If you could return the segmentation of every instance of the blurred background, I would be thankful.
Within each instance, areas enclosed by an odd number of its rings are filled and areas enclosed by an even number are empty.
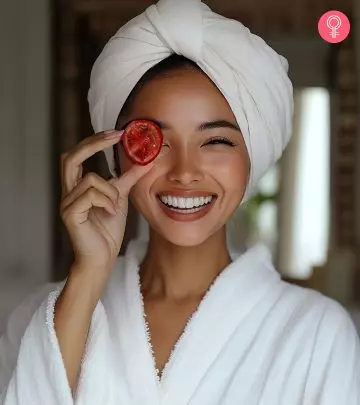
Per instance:
[[[277,268],[284,278],[293,283],[315,289],[339,301],[348,309],[360,331],[360,61],[360,0],[263,0],[259,2],[232,0],[204,0],[214,11],[242,22],[288,59],[290,64],[290,75],[295,87],[295,115],[293,139],[281,161],[263,178],[256,197],[237,212],[228,227],[229,244],[234,249],[244,249],[260,240],[270,247]],[[0,334],[11,310],[42,283],[64,279],[72,259],[70,246],[59,216],[60,187],[59,178],[59,156],[92,132],[87,103],[90,70],[95,59],[109,38],[127,21],[144,10],[153,1],[145,0],[40,0],[35,1],[13,0],[3,4],[0,16],[1,63],[0,108],[1,135],[0,158],[1,201],[0,224]],[[334,9],[344,12],[351,21],[351,35],[340,44],[328,44],[318,35],[317,24],[322,13]],[[147,238],[147,224],[131,208],[124,249],[131,237]],[[104,157],[100,155],[87,162],[86,171],[93,170],[106,177],[108,173]]]

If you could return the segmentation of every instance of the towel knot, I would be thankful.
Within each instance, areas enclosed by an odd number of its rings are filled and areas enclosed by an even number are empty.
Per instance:
[[[145,12],[146,17],[153,26],[157,34],[162,40],[165,46],[177,54],[182,55],[196,62],[200,61],[202,58],[203,34],[203,8],[208,9],[206,5],[200,2],[191,0],[169,0],[167,1],[159,1],[158,4],[150,6]]]

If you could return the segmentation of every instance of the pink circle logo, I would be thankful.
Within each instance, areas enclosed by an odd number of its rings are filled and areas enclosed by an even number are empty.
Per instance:
[[[318,30],[321,37],[326,41],[330,43],[337,43],[341,42],[347,38],[350,32],[350,23],[348,18],[345,14],[341,12],[336,10],[332,10],[327,12],[323,14],[319,20],[318,25]]]

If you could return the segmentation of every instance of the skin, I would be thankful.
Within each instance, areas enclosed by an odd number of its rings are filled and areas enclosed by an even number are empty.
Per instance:
[[[155,161],[154,167],[137,182],[130,192],[130,196],[138,211],[145,217],[150,227],[149,249],[140,270],[142,290],[157,366],[161,370],[166,362],[189,317],[196,309],[204,295],[221,271],[231,262],[226,243],[226,224],[240,204],[245,192],[250,169],[249,157],[240,129],[217,125],[210,127],[206,122],[225,121],[237,128],[236,119],[228,103],[216,86],[201,72],[190,68],[171,72],[153,79],[142,88],[135,99],[129,115],[119,119],[119,126],[125,125],[127,121],[137,119],[149,119],[157,122],[162,126],[164,145],[160,154]],[[179,222],[167,217],[160,208],[157,195],[164,190],[202,190],[218,196],[215,204],[208,214],[194,222]],[[120,162],[122,174],[132,169],[133,165],[123,150],[120,150]],[[212,138],[228,138],[235,146],[222,143],[210,143]]]

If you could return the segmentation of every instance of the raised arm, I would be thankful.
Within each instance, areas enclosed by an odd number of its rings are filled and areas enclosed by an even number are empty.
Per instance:
[[[2,387],[0,405],[29,405],[33,404],[70,405],[76,404],[97,405],[101,403],[112,404],[113,392],[107,385],[111,374],[111,347],[106,314],[100,299],[107,284],[123,240],[127,215],[129,193],[134,184],[151,169],[152,165],[144,166],[134,166],[122,176],[107,181],[92,172],[83,177],[83,162],[96,153],[119,142],[122,132],[113,131],[94,135],[84,140],[73,150],[63,155],[61,161],[62,187],[61,216],[69,235],[74,252],[75,259],[65,283],[49,294],[36,311],[24,333],[17,356],[17,363],[7,386]]]

